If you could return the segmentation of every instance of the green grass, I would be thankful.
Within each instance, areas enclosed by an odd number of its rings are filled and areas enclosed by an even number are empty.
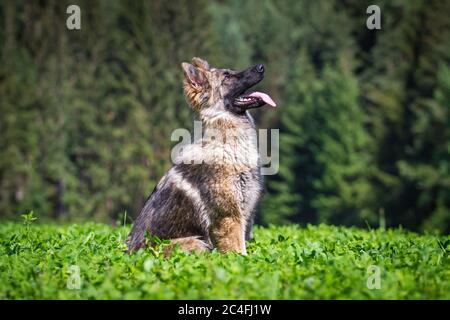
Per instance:
[[[68,225],[32,224],[30,219],[27,225],[16,223],[4,223],[0,225],[0,299],[344,299],[450,299],[450,273],[449,266],[450,236],[419,235],[401,230],[368,230],[320,225],[305,228],[285,227],[255,228],[255,241],[248,245],[249,256],[233,254],[222,255],[217,252],[189,255],[177,252],[169,259],[164,259],[158,250],[143,250],[131,255],[123,254],[124,241],[130,227],[112,227],[107,225],[90,223]],[[71,264],[80,267],[81,289],[67,289],[67,282],[71,273]],[[368,289],[367,280],[371,274],[368,269],[372,264],[380,268],[380,289]]]

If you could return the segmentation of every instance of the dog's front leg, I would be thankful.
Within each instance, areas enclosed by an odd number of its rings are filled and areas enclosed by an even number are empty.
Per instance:
[[[218,216],[212,223],[210,230],[210,236],[212,241],[214,245],[219,251],[223,253],[230,252],[236,252],[245,255],[247,254],[246,250],[245,239],[245,224],[242,218],[237,216]]]

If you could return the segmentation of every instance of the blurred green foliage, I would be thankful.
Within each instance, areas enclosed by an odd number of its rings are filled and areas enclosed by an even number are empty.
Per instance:
[[[382,30],[367,30],[366,25],[368,1],[251,0],[209,1],[203,0],[181,1],[108,0],[20,1],[0,1],[0,218],[12,218],[33,209],[42,219],[115,221],[124,210],[134,218],[147,196],[170,164],[171,132],[176,128],[191,128],[192,115],[182,95],[180,63],[196,55],[205,58],[213,65],[240,69],[259,62],[266,65],[266,78],[261,85],[280,106],[275,110],[260,109],[253,112],[260,128],[280,128],[280,173],[266,178],[267,193],[258,216],[258,223],[330,223],[352,225],[400,225],[415,230],[450,231],[450,40],[449,1],[378,1],[382,16]],[[82,14],[82,30],[70,32],[65,26],[68,4],[79,4]]]

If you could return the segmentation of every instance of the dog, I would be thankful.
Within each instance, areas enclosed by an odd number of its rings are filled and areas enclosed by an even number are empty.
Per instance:
[[[149,245],[146,234],[170,241],[168,253],[176,247],[185,252],[218,250],[223,253],[232,252],[247,255],[246,240],[251,240],[255,209],[263,193],[263,180],[260,172],[261,166],[257,148],[255,124],[248,110],[266,105],[277,106],[270,96],[261,92],[247,92],[247,90],[261,81],[264,76],[264,66],[259,64],[239,72],[228,69],[211,68],[206,60],[195,57],[190,63],[182,62],[182,67],[184,74],[184,93],[187,101],[202,124],[202,137],[183,148],[172,167],[162,178],[146,201],[138,216],[126,241],[128,252],[132,252]]]

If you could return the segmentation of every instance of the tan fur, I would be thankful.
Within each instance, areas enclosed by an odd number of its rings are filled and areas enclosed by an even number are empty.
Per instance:
[[[232,252],[236,252],[245,255],[247,254],[245,243],[244,232],[245,228],[239,216],[219,216],[213,223],[211,227],[210,232],[211,239],[215,247],[217,247],[219,251],[223,253]]]
[[[201,240],[196,237],[186,237],[180,238],[170,240],[170,243],[164,249],[164,255],[167,257],[171,256],[172,252],[178,247],[182,251],[187,253],[196,252],[205,252],[211,249],[205,242]]]
[[[242,212],[241,211],[233,189],[233,179],[236,174],[236,169],[231,166],[225,166],[216,171],[219,176],[220,183],[212,184],[211,186],[211,190],[216,202],[217,207],[215,211],[216,213],[212,218],[210,233],[211,239],[215,247],[217,247],[219,251],[224,253],[229,252],[237,252],[242,254],[246,254],[246,249],[244,236],[245,230],[245,225]]]
[[[184,88],[185,96],[188,101],[191,105],[193,109],[197,111],[201,109],[202,101],[202,89],[198,88],[193,87],[185,78],[184,83]]]
[[[193,65],[194,65],[204,70],[210,70],[210,66],[209,66],[208,62],[200,58],[196,57],[195,56],[192,60]]]

